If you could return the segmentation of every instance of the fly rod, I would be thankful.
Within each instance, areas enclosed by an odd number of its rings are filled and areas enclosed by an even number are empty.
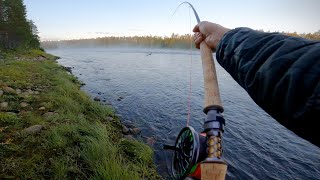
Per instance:
[[[164,149],[174,150],[174,154],[171,168],[173,176],[177,179],[183,179],[187,176],[205,180],[224,180],[227,172],[227,165],[222,156],[222,135],[224,131],[225,121],[222,114],[224,110],[221,101],[216,72],[211,48],[203,40],[200,45],[200,51],[202,62],[204,81],[204,109],[203,111],[206,115],[203,132],[199,134],[190,126],[183,128],[180,132],[176,140],[175,146],[164,145]],[[197,12],[190,2],[182,2],[177,8],[184,4],[188,4],[193,11],[198,24],[201,22]]]

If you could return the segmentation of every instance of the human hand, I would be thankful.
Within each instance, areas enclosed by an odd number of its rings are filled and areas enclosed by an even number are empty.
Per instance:
[[[217,46],[225,33],[229,31],[230,29],[224,27],[218,24],[213,23],[205,21],[202,21],[194,27],[193,32],[195,32],[194,39],[195,44],[196,48],[200,49],[200,43],[204,40],[209,47],[215,51],[217,47]]]

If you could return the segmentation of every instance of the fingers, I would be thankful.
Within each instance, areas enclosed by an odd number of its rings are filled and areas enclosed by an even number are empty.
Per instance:
[[[200,44],[204,39],[203,35],[199,32],[197,32],[196,34],[195,32],[194,39],[194,40],[196,48],[200,49],[198,48],[200,48]]]
[[[199,25],[198,23],[193,29],[193,32],[200,32]]]

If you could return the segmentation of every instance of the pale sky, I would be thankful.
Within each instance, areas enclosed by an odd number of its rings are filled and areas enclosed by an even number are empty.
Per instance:
[[[181,34],[190,33],[196,22],[194,15],[189,16],[189,9],[187,5],[181,6],[173,17],[171,16],[176,8],[183,0],[121,0],[123,1],[92,0],[24,0],[27,10],[27,16],[34,21],[38,28],[41,40],[54,40],[88,38],[110,36],[156,35],[161,36],[169,36],[173,33]],[[315,32],[320,30],[320,0],[190,0],[197,11],[201,20],[211,21],[222,25],[229,28],[244,27],[274,31],[280,31],[304,33]]]

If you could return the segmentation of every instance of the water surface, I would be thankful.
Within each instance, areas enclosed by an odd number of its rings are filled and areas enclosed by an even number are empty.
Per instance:
[[[65,66],[73,67],[73,74],[87,84],[82,88],[93,97],[99,96],[108,103],[112,104],[116,111],[122,119],[132,121],[142,129],[142,136],[150,137],[154,136],[157,140],[154,145],[155,151],[155,162],[158,166],[159,173],[166,179],[171,179],[168,167],[170,163],[170,153],[161,150],[162,144],[173,144],[178,133],[186,124],[188,104],[190,61],[192,56],[192,76],[191,117],[190,123],[197,131],[201,131],[205,116],[202,112],[203,104],[203,80],[200,56],[197,50],[190,55],[190,51],[155,49],[123,49],[101,48],[79,48],[77,49],[60,49],[48,50],[48,52],[61,57],[58,62]],[[237,84],[227,72],[218,65],[217,70],[222,101],[225,109],[224,115],[226,120],[226,127],[224,135],[224,155],[229,165],[227,179],[320,179],[320,149],[299,137],[279,124],[254,103],[244,90]],[[119,97],[124,98],[118,102]]]

